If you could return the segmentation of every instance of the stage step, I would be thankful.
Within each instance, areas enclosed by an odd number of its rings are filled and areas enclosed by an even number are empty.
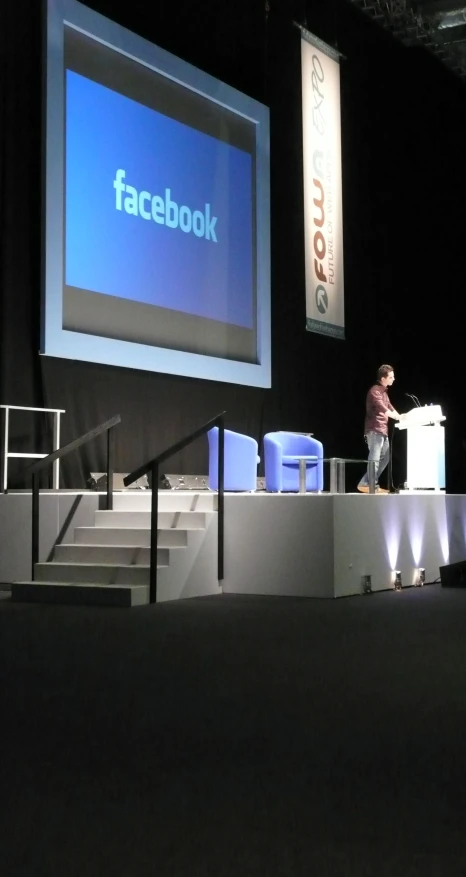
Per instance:
[[[124,564],[84,563],[67,563],[48,562],[35,564],[35,577],[37,581],[60,582],[67,582],[106,585],[147,585],[149,581],[149,565],[144,565]],[[157,568],[165,568],[167,564],[157,564]]]
[[[218,503],[218,493],[207,491],[202,492],[161,490],[158,494],[158,504],[159,512],[173,512],[186,511],[209,512],[217,511]],[[152,491],[129,491],[121,493],[113,493],[113,510],[118,511],[151,511]]]
[[[123,511],[114,510],[110,511],[95,511],[95,527],[118,528],[141,528],[150,527],[151,517],[150,511]],[[175,511],[171,512],[158,512],[158,529],[206,529],[206,513],[193,511]]]
[[[121,545],[150,548],[150,527],[139,528],[109,527],[100,526],[98,527],[79,527],[74,530],[75,544]],[[165,548],[186,547],[188,542],[188,530],[172,529],[162,530],[158,529],[158,548]]]
[[[122,565],[150,565],[150,548],[120,544],[116,545],[96,544],[81,544],[62,544],[55,547],[53,558],[53,562],[68,563],[74,564],[87,563]],[[158,548],[157,553],[157,566],[167,566],[169,562],[169,548]]]
[[[149,604],[149,585],[119,584],[101,584],[81,582],[37,581],[35,582],[17,582],[12,584],[12,600],[16,602],[39,603],[54,603],[62,605],[89,605],[127,608]]]
[[[149,603],[151,516],[151,491],[114,494],[115,508],[110,511],[98,510],[93,512],[94,526],[82,526],[74,529],[73,541],[55,545],[51,561],[38,563],[35,567],[35,582],[16,582],[13,599],[36,602],[132,606]],[[158,601],[219,592],[216,574],[217,539],[217,494],[170,491],[160,491],[159,499],[157,567],[159,571],[157,597]]]

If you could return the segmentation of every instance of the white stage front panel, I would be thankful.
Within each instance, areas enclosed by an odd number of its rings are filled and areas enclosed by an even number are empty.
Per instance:
[[[442,565],[466,559],[466,496],[418,492],[398,495],[325,494],[304,496],[285,494],[227,495],[225,499],[225,570],[224,591],[230,593],[265,594],[310,597],[340,597],[361,594],[363,576],[371,575],[373,592],[394,588],[394,571],[401,571],[403,586],[414,585],[419,567],[425,568],[427,582],[437,580]]]
[[[333,597],[333,497],[329,495],[313,495],[257,493],[253,494],[225,494],[225,578],[222,586],[225,593],[305,597]]]
[[[411,494],[389,495],[346,495],[334,498],[334,541],[335,549],[334,594],[337,598],[360,593],[362,576],[371,575],[373,592],[393,587],[395,570],[400,570],[404,587],[414,585],[419,567],[425,568],[426,582],[438,579],[440,566],[466,558],[466,497],[420,492]]]

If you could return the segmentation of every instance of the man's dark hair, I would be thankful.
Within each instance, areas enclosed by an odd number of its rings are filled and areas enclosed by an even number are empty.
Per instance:
[[[390,372],[394,371],[394,367],[388,364],[385,364],[380,366],[377,372],[377,379],[379,382],[382,378],[386,378]]]

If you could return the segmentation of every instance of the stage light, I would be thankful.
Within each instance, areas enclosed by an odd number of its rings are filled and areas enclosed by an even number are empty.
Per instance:
[[[363,595],[367,595],[372,594],[372,590],[371,575],[363,575],[362,578],[362,591]]]
[[[208,476],[194,475],[164,474],[160,477],[160,489],[181,490],[209,490]]]
[[[399,570],[395,570],[394,573],[394,580],[395,590],[397,591],[401,591],[403,586],[402,585],[402,580],[401,571]]]
[[[417,574],[416,586],[421,587],[425,584],[425,568],[418,567]]]

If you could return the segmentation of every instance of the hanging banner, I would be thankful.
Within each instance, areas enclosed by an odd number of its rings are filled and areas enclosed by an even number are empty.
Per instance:
[[[340,339],[345,338],[344,305],[341,142],[340,88],[339,54],[301,27],[303,123],[305,252],[306,284],[306,330]]]

